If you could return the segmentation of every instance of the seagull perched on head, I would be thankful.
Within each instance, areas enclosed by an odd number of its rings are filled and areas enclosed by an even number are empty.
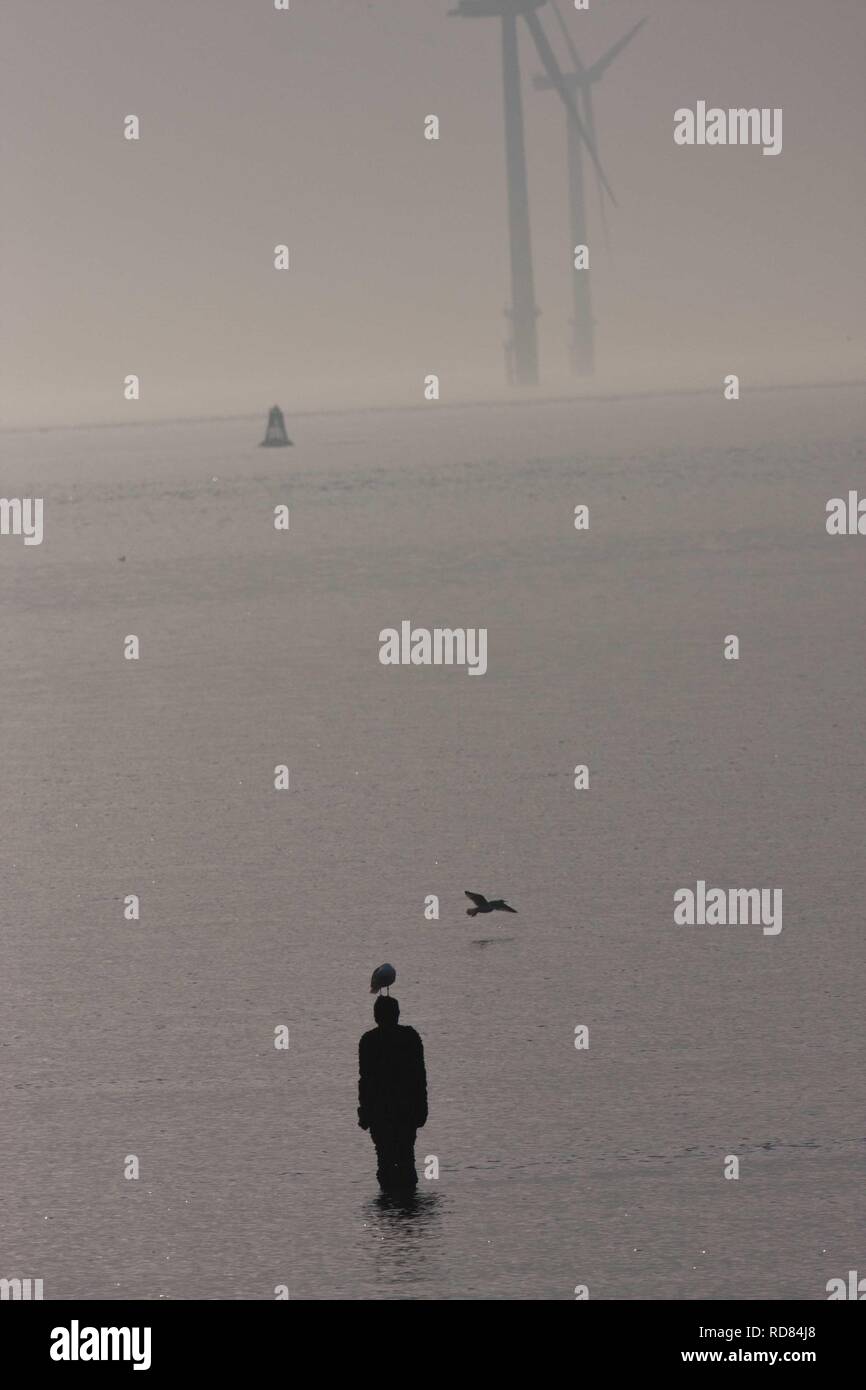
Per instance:
[[[467,915],[474,916],[480,913],[488,913],[496,910],[500,910],[516,914],[516,910],[512,908],[502,899],[488,901],[483,895],[464,890],[467,897],[476,905],[472,908],[467,909]]]
[[[389,991],[390,985],[394,983],[396,979],[396,969],[390,964],[386,963],[376,968],[373,973],[371,978],[370,991],[375,994],[380,992],[383,988]]]

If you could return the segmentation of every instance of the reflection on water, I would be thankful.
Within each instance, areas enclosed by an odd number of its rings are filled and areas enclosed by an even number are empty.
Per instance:
[[[402,1193],[382,1193],[365,1203],[362,1209],[363,1227],[375,1246],[371,1276],[376,1290],[393,1297],[398,1287],[405,1292],[412,1286],[434,1282],[435,1267],[442,1253],[443,1221],[445,1203],[442,1193],[426,1190],[415,1190]]]

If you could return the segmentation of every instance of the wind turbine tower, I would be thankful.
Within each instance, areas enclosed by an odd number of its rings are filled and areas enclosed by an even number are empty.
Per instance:
[[[512,305],[508,313],[511,320],[511,339],[507,346],[508,379],[518,385],[534,385],[538,383],[537,309],[535,300],[518,42],[518,17],[522,16],[532,36],[552,87],[557,90],[594,162],[603,186],[608,186],[598,163],[593,137],[584,127],[573,99],[535,13],[548,0],[459,0],[458,7],[449,14],[466,18],[497,17],[501,19],[506,162]]]

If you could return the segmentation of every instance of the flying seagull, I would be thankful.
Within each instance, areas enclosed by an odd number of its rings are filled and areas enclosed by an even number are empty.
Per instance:
[[[502,899],[488,901],[483,895],[465,890],[465,894],[476,906],[467,909],[467,914],[473,917],[479,913],[488,913],[496,910],[500,910],[516,914],[516,910],[507,905]]]
[[[382,989],[387,989],[390,993],[390,986],[396,981],[396,969],[390,964],[386,963],[376,968],[371,976],[370,992],[375,994],[379,993]]]

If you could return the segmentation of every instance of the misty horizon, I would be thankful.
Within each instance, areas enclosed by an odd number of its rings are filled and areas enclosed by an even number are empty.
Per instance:
[[[596,374],[575,379],[568,358],[571,284],[565,122],[557,95],[533,88],[541,64],[522,24],[519,44],[541,371],[540,386],[516,393],[506,385],[503,358],[510,293],[500,45],[496,22],[447,17],[451,5],[392,0],[364,6],[326,0],[280,12],[204,2],[100,5],[86,0],[74,10],[14,4],[5,21],[6,50],[15,55],[4,91],[6,227],[2,420],[6,428],[258,414],[277,401],[287,413],[423,405],[423,379],[438,374],[442,404],[717,387],[730,371],[751,387],[859,379],[864,358],[860,250],[864,203],[860,165],[861,53],[866,21],[861,7],[735,0],[722,11],[664,0],[560,10],[584,63],[593,63],[643,17],[648,20],[593,88],[599,154],[618,202],[606,208],[610,245],[606,248],[594,173],[587,160],[586,189],[596,350]],[[674,112],[700,102],[784,109],[784,146],[773,160],[752,148],[681,148],[674,141]],[[548,4],[537,11],[562,67],[570,57]],[[140,400],[125,402],[122,382],[132,372],[140,378]],[[124,140],[123,122],[131,112],[141,121],[139,141]],[[291,269],[274,270],[274,246],[289,245]],[[427,115],[440,118],[439,141],[423,138]]]

